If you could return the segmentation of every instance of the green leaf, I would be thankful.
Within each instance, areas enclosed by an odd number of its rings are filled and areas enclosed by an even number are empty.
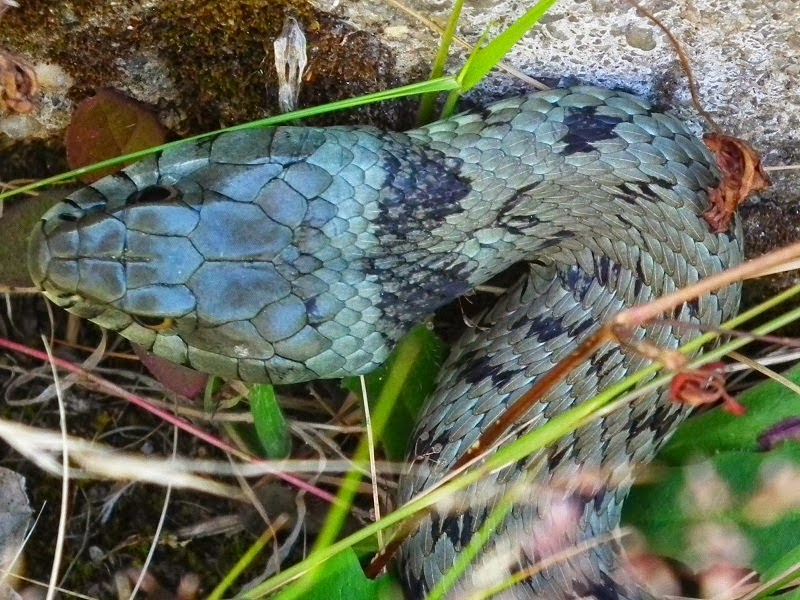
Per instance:
[[[366,376],[367,396],[371,406],[381,411],[382,418],[376,413],[373,419],[373,425],[378,443],[382,444],[389,458],[398,461],[404,459],[413,428],[423,404],[435,387],[436,379],[444,357],[444,349],[440,340],[424,324],[413,329],[398,345],[384,366]],[[343,380],[343,386],[361,397],[362,390],[359,378],[352,377]],[[391,427],[384,426],[391,421]]]
[[[297,597],[307,600],[402,600],[403,596],[398,583],[394,577],[385,576],[373,581],[366,577],[353,549],[349,548],[337,554],[325,563],[323,568],[318,570],[319,575],[313,583],[301,580],[287,587],[274,598],[278,600],[292,600]]]
[[[720,526],[747,543],[752,553],[751,567],[760,572],[768,572],[787,553],[795,551],[800,535],[800,513],[790,506],[784,507],[780,502],[780,491],[775,491],[765,483],[765,478],[777,469],[786,468],[800,472],[800,446],[787,444],[769,453],[737,452],[726,452],[690,467],[665,469],[665,477],[655,484],[636,486],[625,505],[624,518],[626,523],[636,526],[646,536],[654,553],[667,555],[682,561],[691,566],[702,559],[690,545],[689,541],[705,534],[710,526]],[[705,511],[696,508],[694,500],[703,493],[730,498],[719,510]],[[699,472],[712,473],[711,478],[700,476]],[[760,494],[761,501],[756,503],[755,494]]]
[[[458,79],[461,85],[460,92],[464,93],[476,85],[504,58],[514,45],[526,35],[530,30],[552,6],[558,0],[542,0],[532,7],[500,34],[489,43],[477,49],[470,58],[467,64],[458,75]]]
[[[280,459],[288,457],[291,450],[291,439],[288,426],[278,402],[274,389],[271,385],[257,384],[250,389],[249,399],[256,431],[267,458]]]
[[[800,564],[800,544],[791,550],[775,562],[772,566],[763,573],[762,579],[766,581],[774,578],[778,578],[788,570]],[[800,572],[795,577],[800,578]]]
[[[763,598],[778,598],[782,600],[792,600],[800,599],[800,578],[800,546],[797,546],[776,561],[772,567],[766,570],[760,579],[768,585],[755,596],[755,600],[759,600]],[[787,587],[798,587],[790,592],[780,592]]]
[[[659,455],[659,459],[672,464],[682,464],[696,457],[712,456],[716,453],[727,451],[759,451],[758,438],[766,430],[788,418],[800,416],[800,397],[780,383],[773,381],[767,381],[747,391],[739,399],[747,409],[747,414],[742,417],[736,417],[718,408],[689,420],[679,428],[674,437]],[[800,366],[788,372],[785,377],[800,385]]]

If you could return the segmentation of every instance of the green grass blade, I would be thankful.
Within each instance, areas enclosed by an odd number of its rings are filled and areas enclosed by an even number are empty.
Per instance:
[[[0,201],[18,195],[47,186],[65,182],[98,170],[141,159],[161,151],[228,132],[237,131],[253,128],[279,125],[295,120],[302,119],[382,101],[392,100],[408,96],[434,92],[448,91],[460,87],[455,77],[450,76],[408,85],[327,104],[321,106],[304,109],[251,122],[180,140],[104,161],[35,182],[0,194]]]
[[[460,17],[463,4],[463,0],[455,0],[453,8],[448,19],[447,25],[441,39],[438,51],[431,70],[430,79],[434,80],[443,76],[452,41],[455,35],[455,31]],[[421,99],[418,120],[419,125],[429,123],[433,118],[436,98],[438,97],[438,93],[432,92],[423,95]]]
[[[448,118],[454,113],[459,100],[464,90],[460,88],[450,90],[447,97],[441,113],[441,118]],[[468,57],[466,62],[461,71],[462,73],[470,71],[476,58],[477,52],[473,51]],[[481,48],[489,33],[490,24],[483,32],[476,44],[476,48]]]
[[[458,75],[461,93],[464,93],[476,85],[502,60],[515,44],[525,36],[529,31],[553,5],[558,0],[542,0],[532,7],[500,34],[489,43],[475,50],[471,59]]]
[[[209,595],[206,600],[222,600],[226,592],[242,574],[256,559],[261,553],[266,545],[275,538],[275,530],[268,528],[247,550],[239,559],[236,563],[233,568],[229,570],[222,580]]]

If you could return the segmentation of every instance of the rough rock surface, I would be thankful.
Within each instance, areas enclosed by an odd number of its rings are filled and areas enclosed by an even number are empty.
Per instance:
[[[800,145],[800,14],[796,1],[784,0],[766,3],[749,0],[736,4],[735,11],[727,0],[657,0],[646,5],[681,40],[698,81],[705,106],[731,134],[753,140],[773,151],[797,152]],[[623,87],[663,101],[686,115],[687,119],[697,121],[689,105],[688,88],[674,49],[656,27],[625,2],[608,0],[560,0],[544,17],[541,24],[508,55],[507,62],[528,74],[553,79],[569,76],[593,83]],[[399,67],[414,65],[419,59],[431,59],[439,35],[391,3],[373,0],[341,1],[335,10],[359,27],[374,31],[383,28],[383,38],[396,52]],[[532,4],[526,0],[476,0],[466,5],[458,35],[473,43],[486,28],[496,31],[507,25]],[[404,0],[403,5],[443,24],[452,3],[448,0]],[[485,93],[496,95],[521,86],[507,75],[497,74],[482,87]]]

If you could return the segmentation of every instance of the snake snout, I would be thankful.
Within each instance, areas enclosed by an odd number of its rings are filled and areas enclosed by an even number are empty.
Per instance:
[[[46,278],[51,257],[46,240],[46,238],[42,230],[42,221],[34,229],[29,239],[27,257],[28,268],[32,279],[35,285],[41,289]]]
[[[75,224],[84,216],[86,211],[75,203],[65,201],[57,204],[48,211],[37,224],[29,239],[27,260],[30,274],[36,286],[50,292],[48,283],[53,283],[51,275],[56,275],[56,280],[67,283],[63,277],[59,277],[57,273],[68,276],[70,269],[64,264],[57,264],[68,258],[74,259],[78,252],[78,234]],[[65,289],[59,285],[55,286],[64,291],[74,291],[73,285],[67,284]]]
[[[105,301],[112,300],[124,292],[114,280],[119,278],[108,272],[116,258],[121,255],[124,245],[124,228],[118,220],[104,213],[104,204],[93,202],[89,204],[68,199],[51,208],[35,226],[29,238],[27,256],[28,268],[34,283],[52,299],[75,295],[95,297],[94,290],[81,290],[82,283],[91,287],[102,287],[105,291],[97,297]],[[93,284],[99,278],[103,279],[99,286]]]
[[[44,291],[50,296],[59,296],[76,293],[79,277],[78,268],[79,236],[76,224],[80,217],[80,210],[60,203],[48,212],[31,233],[28,243],[27,262],[31,277],[36,286]]]

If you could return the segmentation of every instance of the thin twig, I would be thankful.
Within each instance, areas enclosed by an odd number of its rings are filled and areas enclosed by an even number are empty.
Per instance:
[[[798,385],[784,376],[766,367],[762,364],[747,357],[738,352],[729,352],[728,356],[733,359],[777,382],[781,384],[792,391],[796,394],[800,395],[800,385]]]
[[[165,521],[167,512],[170,502],[173,486],[167,485],[166,491],[162,508],[157,526],[145,560],[140,570],[139,575],[130,596],[130,600],[134,599],[144,580],[147,574],[149,565],[151,564]],[[177,457],[178,439],[179,428],[173,426],[173,438],[172,457],[173,461]]]
[[[627,3],[631,5],[663,32],[675,50],[688,81],[691,96],[693,104],[698,112],[709,124],[716,132],[721,133],[722,129],[713,118],[702,106],[692,69],[689,61],[680,43],[664,23],[651,12],[645,8],[636,0],[626,0]]]
[[[69,492],[70,469],[69,464],[69,450],[66,420],[66,411],[60,384],[60,379],[56,366],[55,360],[51,352],[51,348],[45,336],[42,337],[53,374],[59,411],[59,421],[62,443],[62,460],[63,468],[61,477],[62,481],[60,516],[48,588],[45,600],[53,600],[56,590],[58,575],[63,554],[66,526],[68,518]]]
[[[375,443],[373,432],[371,413],[368,400],[368,395],[366,379],[363,375],[359,377],[360,381],[365,422],[369,457],[371,484],[373,499],[373,508],[375,516],[375,521],[381,518],[380,502],[378,486],[378,477],[376,468]],[[383,537],[382,532],[379,532],[377,538],[379,548],[383,546]]]
[[[136,395],[90,372],[84,370],[64,360],[54,357],[52,359],[58,367],[80,375],[105,391],[123,399],[155,415],[213,446],[231,454],[242,460],[252,463],[258,463],[267,462],[250,455],[189,423],[169,412],[155,406],[147,400]],[[288,473],[281,472],[274,474],[291,485],[304,490],[330,503],[336,503],[336,497],[326,491],[311,485],[304,481]],[[18,352],[43,360],[48,360],[47,355],[21,344],[0,338],[0,346]]]
[[[767,166],[761,167],[766,171],[777,171],[796,170],[800,170],[800,165],[784,165],[780,166]]]

